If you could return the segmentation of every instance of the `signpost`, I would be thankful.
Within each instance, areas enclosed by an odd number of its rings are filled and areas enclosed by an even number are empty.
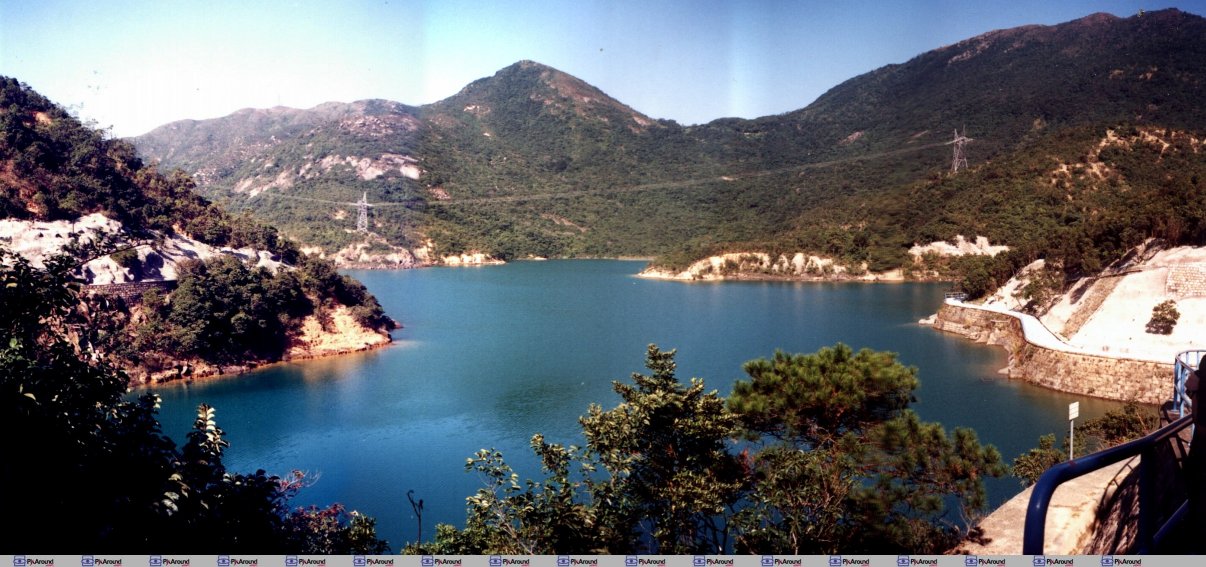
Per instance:
[[[1069,404],[1068,412],[1069,426],[1069,460],[1074,459],[1074,421],[1079,415],[1079,402],[1073,402]]]

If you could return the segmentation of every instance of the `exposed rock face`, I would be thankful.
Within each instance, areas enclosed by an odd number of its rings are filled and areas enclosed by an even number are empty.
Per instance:
[[[807,280],[903,281],[905,277],[902,269],[876,273],[868,271],[866,264],[853,267],[841,264],[832,258],[801,252],[773,256],[764,252],[733,252],[708,257],[697,261],[680,272],[657,267],[648,268],[640,273],[640,277],[689,281],[701,281],[735,279],[784,279]],[[940,256],[995,255],[1007,250],[1008,246],[990,244],[987,238],[979,236],[971,242],[960,235],[956,237],[955,242],[938,241],[925,245],[915,245],[908,251],[916,263],[924,256],[930,254]]]
[[[938,241],[923,245],[915,245],[909,250],[909,254],[914,257],[920,257],[928,253],[945,256],[984,255],[995,256],[1000,253],[1009,250],[1009,246],[999,245],[991,245],[987,237],[977,236],[971,242],[962,235],[957,235],[954,242]]]
[[[776,279],[825,280],[900,281],[904,278],[899,270],[882,273],[867,273],[864,266],[857,271],[836,263],[833,259],[802,253],[782,254],[772,258],[770,254],[759,252],[736,252],[713,256],[697,261],[684,270],[677,272],[655,267],[644,270],[638,275],[645,278],[690,281],[712,281],[732,279]]]
[[[267,252],[248,248],[240,249],[214,247],[179,234],[172,234],[153,244],[136,246],[137,261],[125,266],[121,265],[110,256],[101,257],[84,264],[81,271],[86,283],[93,285],[119,284],[140,281],[172,281],[177,279],[176,267],[180,262],[193,259],[204,260],[221,255],[234,256],[253,265],[276,270],[282,264]],[[49,222],[0,219],[0,237],[11,250],[39,265],[48,257],[60,251],[74,239],[83,242],[93,241],[105,235],[117,235],[123,231],[122,224],[97,212],[72,221],[57,221]]]
[[[95,259],[81,266],[86,292],[123,297],[130,309],[130,320],[139,319],[141,307],[137,305],[142,292],[152,288],[167,292],[174,289],[178,264],[186,260],[204,260],[221,255],[233,256],[250,265],[276,270],[284,266],[267,252],[250,249],[217,248],[178,234],[172,234],[152,243],[140,245],[131,250],[136,254],[119,264],[112,255]],[[71,221],[42,222],[0,219],[0,240],[12,251],[39,265],[73,241],[88,242],[109,235],[119,235],[123,230],[122,224],[97,213]],[[375,348],[388,344],[392,339],[387,331],[364,327],[352,317],[350,308],[339,305],[322,313],[309,315],[303,323],[301,331],[284,356],[284,360],[315,358]],[[194,378],[242,371],[266,362],[253,360],[230,366],[218,366],[196,360],[181,362],[173,368],[162,371],[139,368],[125,368],[135,382],[153,382],[187,377]],[[414,259],[407,254],[405,261],[413,264]]]
[[[302,331],[288,350],[286,360],[314,358],[365,350],[388,344],[391,340],[388,333],[369,329],[358,323],[352,316],[349,307],[340,305],[328,312],[329,324],[324,327],[318,315],[314,314],[307,317],[302,326]]]

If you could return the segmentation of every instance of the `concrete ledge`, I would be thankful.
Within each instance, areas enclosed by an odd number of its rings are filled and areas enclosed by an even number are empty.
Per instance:
[[[1094,547],[1101,521],[1099,511],[1103,503],[1111,501],[1118,488],[1126,484],[1128,476],[1138,467],[1138,457],[1107,467],[1063,484],[1055,492],[1049,507],[1046,521],[1044,553],[1052,555],[1074,555],[1083,553],[1084,549]],[[1029,502],[1033,489],[1032,485],[1004,504],[981,522],[987,542],[983,544],[965,543],[961,550],[976,555],[1022,555],[1024,525]]]

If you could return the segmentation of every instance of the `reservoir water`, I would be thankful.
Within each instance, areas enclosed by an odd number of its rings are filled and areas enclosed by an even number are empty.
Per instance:
[[[237,377],[161,386],[163,429],[181,444],[201,403],[213,405],[230,444],[225,460],[228,470],[250,472],[260,467],[276,475],[302,469],[318,479],[294,501],[294,505],[340,503],[378,518],[378,533],[397,550],[416,536],[416,520],[405,495],[410,490],[424,500],[423,537],[431,537],[436,522],[464,525],[465,498],[483,486],[482,479],[464,471],[465,460],[481,448],[498,448],[521,476],[535,479],[541,474],[528,442],[539,431],[551,442],[582,443],[577,419],[592,402],[611,408],[620,401],[610,384],[642,370],[646,344],[677,349],[679,379],[697,376],[725,396],[748,359],[771,356],[775,349],[808,353],[835,343],[898,352],[903,363],[918,367],[921,384],[914,407],[923,419],[976,429],[982,442],[996,445],[1007,461],[1036,444],[1040,434],[1067,432],[1067,403],[1080,400],[1082,419],[1099,416],[1115,404],[1061,394],[1006,379],[998,371],[1007,364],[1004,351],[922,327],[916,322],[938,310],[946,284],[859,284],[760,282],[689,284],[635,278],[644,263],[617,261],[548,261],[488,267],[353,272],[406,327],[393,333],[397,344],[377,351],[271,367]],[[1003,478],[989,483],[994,506],[1021,490],[1016,478]]]

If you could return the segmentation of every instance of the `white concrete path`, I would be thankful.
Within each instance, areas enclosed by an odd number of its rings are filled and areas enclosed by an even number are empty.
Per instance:
[[[1096,349],[1085,348],[1070,344],[1051,331],[1036,317],[1001,307],[968,303],[948,298],[945,303],[956,306],[1003,314],[1016,318],[1021,322],[1025,340],[1031,344],[1039,347],[1062,352],[1119,359],[1136,360],[1171,364],[1173,357],[1158,357],[1150,355],[1122,354]]]

